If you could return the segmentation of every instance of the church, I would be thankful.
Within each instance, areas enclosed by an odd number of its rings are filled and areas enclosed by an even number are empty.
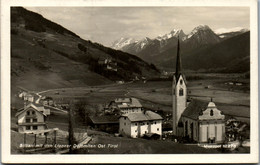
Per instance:
[[[222,143],[225,139],[225,115],[219,110],[215,104],[212,99],[208,102],[202,101],[203,100],[192,99],[191,102],[187,102],[187,82],[183,73],[182,72],[182,67],[180,53],[180,44],[178,39],[177,51],[176,66],[175,74],[173,77],[172,93],[173,123],[173,134],[176,136],[189,138],[190,140],[195,141],[201,143]]]

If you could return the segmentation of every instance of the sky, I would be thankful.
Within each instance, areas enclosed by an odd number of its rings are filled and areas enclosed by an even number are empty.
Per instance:
[[[106,46],[110,46],[114,41],[123,37],[131,37],[137,40],[146,37],[153,38],[168,33],[174,29],[182,29],[186,35],[199,25],[208,25],[213,30],[221,30],[241,28],[245,28],[249,29],[249,22],[250,16],[249,11],[249,7],[26,7],[26,9],[36,12],[42,15],[46,18],[61,25],[66,28],[77,34],[84,39],[100,43]]]

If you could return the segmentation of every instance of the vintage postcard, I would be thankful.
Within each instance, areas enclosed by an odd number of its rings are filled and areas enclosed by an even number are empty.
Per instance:
[[[258,81],[257,0],[247,0],[215,1],[211,0],[181,1],[174,0],[164,1],[155,0],[149,1],[89,0],[67,1],[55,0],[33,1],[3,0],[1,7],[1,107],[2,163],[212,163],[258,163]]]

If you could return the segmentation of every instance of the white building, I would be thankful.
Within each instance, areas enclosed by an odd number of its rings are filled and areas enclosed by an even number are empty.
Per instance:
[[[159,115],[151,111],[147,111],[143,113],[142,112],[136,113],[129,113],[121,115],[121,116],[119,119],[119,133],[124,134],[130,137],[135,138],[141,137],[145,135],[146,134],[155,134],[162,135],[162,120],[163,118]]]
[[[18,97],[19,95],[19,98],[22,98],[28,93],[24,91],[20,93],[19,93]]]
[[[32,103],[29,103],[28,105],[23,108],[19,111],[17,113],[15,116],[17,117],[18,128],[18,132],[23,133],[37,133],[37,132],[45,130],[47,128],[46,125],[45,121],[47,116],[48,113],[49,115],[49,110],[45,110],[44,107],[38,107]]]
[[[184,111],[179,121],[178,130],[178,135],[186,137],[188,137],[193,140],[198,142],[205,143],[220,143],[224,141],[225,137],[225,117],[217,107],[214,102],[207,102],[199,100],[192,100],[190,104],[188,106]]]
[[[142,111],[143,107],[142,106],[138,99],[134,98],[116,98],[113,102],[112,100],[106,109],[105,107],[105,112],[115,112],[115,114],[118,110],[120,114],[137,113],[143,112]]]
[[[30,93],[26,93],[23,98],[24,102],[25,101],[33,102],[34,100],[34,96],[31,94]]]
[[[207,102],[199,100],[192,100],[189,104],[187,101],[187,83],[184,75],[182,71],[181,61],[179,49],[179,42],[178,40],[177,54],[176,67],[176,71],[173,77],[172,95],[173,97],[172,103],[173,109],[173,134],[177,136],[184,137],[194,141],[206,143],[222,143],[225,139],[225,117],[217,107],[213,101]]]

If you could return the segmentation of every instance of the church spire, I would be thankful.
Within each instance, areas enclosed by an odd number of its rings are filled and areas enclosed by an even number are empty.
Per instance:
[[[180,49],[179,36],[178,36],[177,51],[176,67],[175,74],[175,76],[177,81],[181,73],[181,62],[180,53]]]

